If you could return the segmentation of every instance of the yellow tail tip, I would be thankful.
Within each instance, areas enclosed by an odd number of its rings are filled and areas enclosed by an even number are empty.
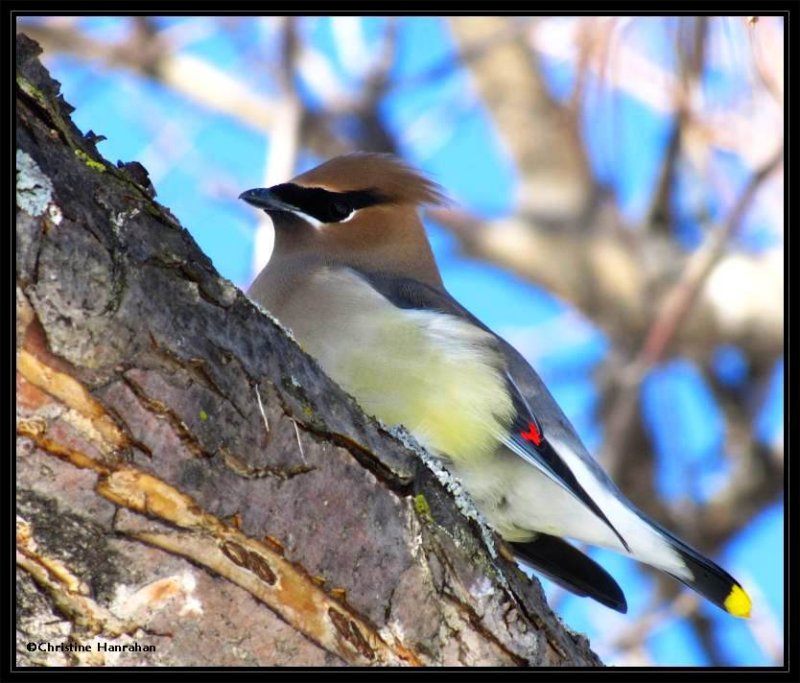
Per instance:
[[[744,590],[739,585],[734,585],[724,602],[724,606],[727,612],[734,616],[742,618],[749,618],[752,604],[750,598]]]

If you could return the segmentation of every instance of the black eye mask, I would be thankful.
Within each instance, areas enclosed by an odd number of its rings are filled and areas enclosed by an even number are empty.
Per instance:
[[[282,202],[323,223],[336,223],[345,220],[356,210],[387,202],[388,198],[373,189],[360,190],[345,192],[335,192],[315,187],[303,187],[289,183],[270,187],[270,193]]]

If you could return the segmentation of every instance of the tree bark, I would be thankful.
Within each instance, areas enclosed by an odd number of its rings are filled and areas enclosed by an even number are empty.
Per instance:
[[[492,537],[454,481],[401,430],[389,430],[364,415],[352,399],[330,381],[279,324],[218,275],[187,232],[153,196],[141,167],[109,164],[72,123],[57,85],[38,61],[39,46],[22,34],[17,36],[16,108],[17,498],[17,665],[179,665],[470,665],[599,666],[585,638],[568,631],[546,605],[540,587],[499,554]]]

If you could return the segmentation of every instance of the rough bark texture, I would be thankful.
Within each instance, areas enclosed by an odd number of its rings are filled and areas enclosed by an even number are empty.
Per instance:
[[[23,35],[17,36],[17,629],[19,666],[60,665],[599,665],[586,640],[568,631],[546,606],[539,586],[498,554],[484,526],[461,511],[470,509],[451,481],[402,434],[390,433],[365,415],[273,321],[219,275],[167,209],[152,201],[146,179],[134,166],[112,167],[69,120],[70,109],[38,59],[38,46]],[[60,650],[27,649],[42,642]]]

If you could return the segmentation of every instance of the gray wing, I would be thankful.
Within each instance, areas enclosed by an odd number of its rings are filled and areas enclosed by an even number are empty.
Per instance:
[[[509,427],[508,438],[503,442],[511,451],[548,475],[582,502],[612,530],[627,550],[628,545],[597,504],[587,493],[565,461],[548,440],[548,435],[555,436],[580,458],[598,479],[617,493],[616,487],[607,475],[587,452],[571,424],[552,396],[542,380],[520,353],[486,326],[445,291],[410,278],[352,269],[396,306],[405,309],[436,311],[467,320],[492,335],[496,341],[498,349],[505,359],[508,384],[516,410],[516,415]]]

